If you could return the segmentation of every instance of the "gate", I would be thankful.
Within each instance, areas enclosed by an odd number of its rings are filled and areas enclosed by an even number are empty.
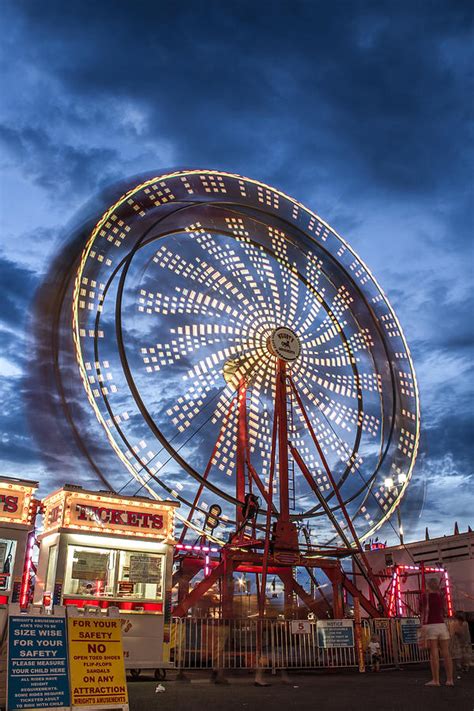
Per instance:
[[[173,618],[171,626],[170,660],[178,669],[226,669],[230,670],[263,668],[275,671],[279,669],[313,669],[358,668],[356,647],[338,647],[326,648],[318,644],[317,621],[305,622],[305,633],[294,633],[290,620],[268,620],[246,619],[224,620],[208,618]],[[361,627],[362,646],[369,665],[368,644],[372,635],[376,634],[380,642],[382,659],[381,664],[385,666],[396,666],[427,661],[430,653],[417,645],[415,624],[408,635],[401,627],[407,621],[391,618],[379,619],[363,619]]]

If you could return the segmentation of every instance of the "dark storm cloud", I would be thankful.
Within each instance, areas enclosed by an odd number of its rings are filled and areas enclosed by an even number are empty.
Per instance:
[[[203,157],[218,167],[257,164],[265,157],[264,173],[291,189],[307,178],[335,179],[349,189],[364,183],[370,190],[429,191],[446,188],[445,172],[449,169],[451,191],[467,183],[470,167],[464,143],[467,110],[460,110],[459,97],[466,90],[464,73],[458,71],[468,60],[472,14],[464,3],[337,3],[332,6],[315,3],[194,3],[178,10],[142,2],[73,3],[65,13],[62,2],[24,3],[13,11],[13,26],[24,39],[23,60],[36,66],[61,83],[63,91],[104,109],[119,97],[134,104],[145,116],[144,135],[172,138],[179,144],[179,160],[201,163]],[[118,123],[112,107],[105,121],[112,127]],[[288,177],[288,170],[300,172],[301,180]]]
[[[92,189],[96,189],[106,182],[110,181],[115,176],[110,168],[111,164],[116,164],[118,157],[115,151],[108,149],[91,149],[69,145],[55,141],[53,136],[42,129],[24,128],[20,129],[0,124],[0,142],[4,145],[5,153],[13,160],[21,164],[25,170],[29,172],[36,183],[48,191],[57,190],[61,185],[65,189],[87,185]]]
[[[32,271],[22,267],[10,260],[5,258],[0,253],[0,282],[2,290],[2,307],[0,311],[0,322],[10,327],[17,329],[21,329],[23,323],[28,314],[28,309],[35,290],[38,284],[38,277]]]
[[[29,435],[26,425],[21,393],[21,378],[0,377],[0,396],[2,404],[0,408],[0,430],[2,434],[0,441],[0,458],[2,462],[10,462],[18,466],[24,463],[37,465],[38,459],[38,453],[37,448]]]
[[[37,472],[39,454],[37,446],[30,436],[23,399],[23,386],[22,373],[29,365],[31,354],[28,350],[25,334],[25,326],[28,320],[30,303],[38,283],[38,276],[31,271],[16,264],[0,255],[0,281],[2,292],[2,307],[0,311],[0,455],[3,475],[24,476],[24,468],[32,468],[33,472]]]
[[[182,7],[158,3],[109,0],[64,3],[52,1],[5,3],[6,32],[2,42],[6,60],[2,88],[11,99],[1,107],[0,138],[4,154],[2,163],[13,197],[26,195],[20,219],[32,211],[29,240],[44,243],[44,255],[35,256],[38,272],[45,272],[54,236],[90,195],[107,182],[166,165],[190,165],[228,169],[272,183],[314,208],[352,243],[374,271],[399,316],[414,357],[420,385],[423,430],[419,460],[407,505],[414,528],[421,505],[442,523],[450,485],[463,491],[463,501],[472,504],[472,351],[474,302],[469,283],[472,275],[472,88],[473,8],[469,2],[282,2],[194,2]],[[2,355],[13,370],[29,359],[21,334],[38,278],[25,264],[24,243],[7,199],[8,234],[19,243],[0,264],[2,284]],[[5,437],[25,432],[20,413],[3,420]],[[20,440],[14,451],[30,462],[26,440]],[[49,231],[51,205],[55,210],[56,231]],[[7,391],[7,404],[16,396],[16,387]],[[39,189],[29,196],[29,185]]]

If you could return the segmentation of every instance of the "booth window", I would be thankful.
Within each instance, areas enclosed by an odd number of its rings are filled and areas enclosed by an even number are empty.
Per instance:
[[[69,545],[68,550],[68,558],[64,592],[69,595],[144,600],[155,600],[162,599],[163,555],[141,551],[131,551]]]
[[[16,551],[16,542],[11,540],[4,539],[0,539],[0,591],[9,591],[11,587],[11,583]]]

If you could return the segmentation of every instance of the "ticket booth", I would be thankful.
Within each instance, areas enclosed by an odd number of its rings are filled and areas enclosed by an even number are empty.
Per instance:
[[[28,577],[31,560],[32,546],[34,542],[34,526],[37,504],[34,495],[38,487],[37,482],[12,478],[0,477],[0,604],[4,605],[12,602],[24,604],[28,604]],[[25,599],[21,600],[22,594]]]
[[[38,482],[13,478],[0,477],[0,636],[3,632],[7,618],[7,604],[12,603],[19,603],[25,607],[30,600],[30,587],[32,568],[32,556],[34,541],[34,525],[38,501],[33,497],[38,487]]]
[[[43,604],[51,599],[51,603],[91,610],[95,607],[99,615],[112,605],[120,609],[126,663],[128,669],[166,667],[162,657],[165,625],[169,620],[171,602],[174,520],[176,502],[158,501],[142,497],[124,497],[114,493],[88,491],[77,486],[67,485],[43,499],[44,529],[39,537],[40,549],[35,595],[35,604]]]

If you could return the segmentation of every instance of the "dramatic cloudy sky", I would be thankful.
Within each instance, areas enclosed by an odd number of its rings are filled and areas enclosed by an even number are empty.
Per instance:
[[[422,416],[421,449],[404,512],[413,536],[429,525],[431,533],[451,532],[455,518],[463,529],[473,523],[474,497],[472,402],[473,278],[472,83],[473,11],[470,1],[366,2],[195,1],[176,5],[162,0],[42,2],[4,2],[0,115],[2,239],[0,258],[2,298],[0,315],[1,453],[3,474],[42,478],[43,487],[49,476],[27,426],[22,379],[30,357],[27,334],[32,299],[50,260],[68,232],[68,222],[97,190],[123,177],[165,166],[215,167],[247,175],[275,185],[314,209],[351,243],[378,278],[398,314],[412,351],[420,385]]]

